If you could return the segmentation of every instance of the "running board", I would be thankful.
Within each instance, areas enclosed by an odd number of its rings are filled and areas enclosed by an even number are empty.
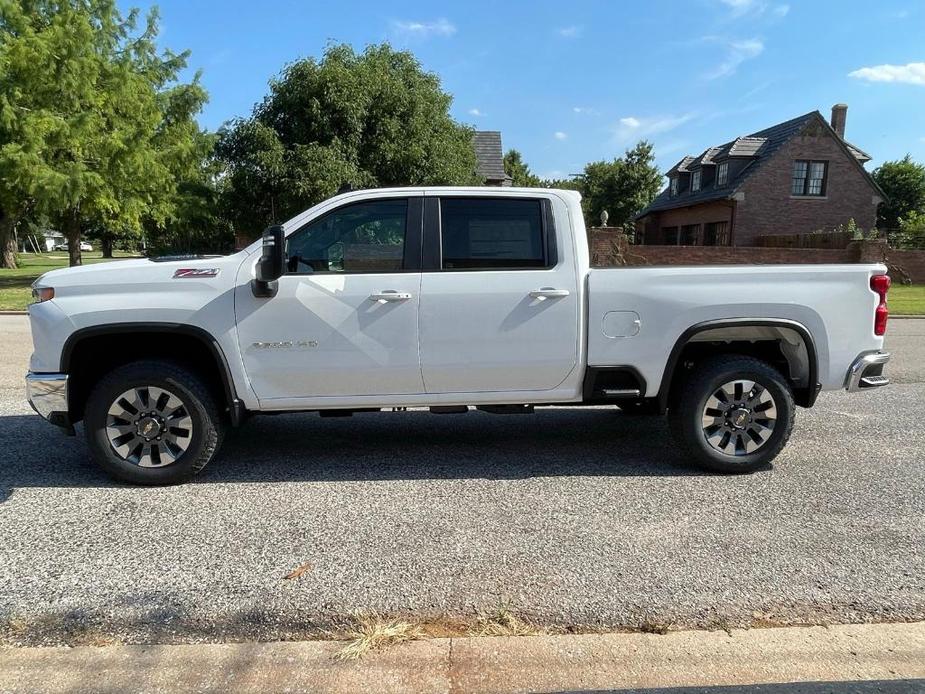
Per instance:
[[[604,397],[611,398],[639,398],[641,394],[640,390],[636,389],[603,389],[600,391]]]

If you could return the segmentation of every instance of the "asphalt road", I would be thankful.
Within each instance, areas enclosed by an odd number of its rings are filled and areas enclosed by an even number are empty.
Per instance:
[[[522,615],[550,625],[599,628],[656,622],[709,627],[766,622],[844,622],[925,618],[925,320],[892,321],[887,346],[897,354],[889,369],[897,384],[870,394],[823,393],[815,410],[799,410],[794,437],[771,469],[748,476],[710,476],[684,466],[659,419],[629,418],[606,408],[543,410],[533,416],[441,415],[415,411],[321,420],[316,414],[256,418],[227,441],[219,458],[192,484],[168,488],[137,488],[112,483],[89,462],[83,438],[68,439],[29,411],[20,383],[30,348],[25,318],[0,318],[0,642],[52,643],[114,639],[125,642],[274,638],[303,635],[357,610],[425,615],[469,615],[505,604]],[[312,566],[298,578],[284,581],[285,574],[307,562]]]

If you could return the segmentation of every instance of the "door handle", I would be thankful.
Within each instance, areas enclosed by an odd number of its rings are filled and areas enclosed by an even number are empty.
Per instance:
[[[380,303],[404,301],[412,298],[411,293],[405,292],[400,292],[393,290],[386,290],[369,295],[369,299]]]
[[[536,290],[530,291],[529,296],[534,299],[543,300],[550,298],[560,298],[570,296],[570,291],[566,289],[557,289],[549,287],[545,287]]]

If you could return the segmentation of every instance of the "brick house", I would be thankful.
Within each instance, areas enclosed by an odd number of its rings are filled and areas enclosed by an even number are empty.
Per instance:
[[[766,234],[802,233],[834,228],[853,219],[863,230],[875,227],[877,206],[886,197],[863,166],[871,157],[844,139],[847,105],[839,104],[832,107],[831,123],[815,111],[706,150],[697,157],[686,156],[667,173],[670,185],[636,217],[636,243],[655,245],[719,245],[744,246],[757,245],[759,237]]]

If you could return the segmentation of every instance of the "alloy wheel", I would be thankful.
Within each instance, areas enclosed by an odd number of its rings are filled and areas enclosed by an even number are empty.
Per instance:
[[[777,420],[777,408],[774,398],[766,388],[756,382],[745,379],[730,381],[717,388],[707,400],[702,415],[703,435],[710,446],[721,454],[738,457],[753,453],[766,444],[770,438]]]
[[[142,386],[127,390],[117,397],[108,410],[106,433],[113,450],[123,459],[141,467],[163,467],[176,461],[188,448],[192,440],[193,428],[192,418],[182,400],[172,392],[156,386]]]

